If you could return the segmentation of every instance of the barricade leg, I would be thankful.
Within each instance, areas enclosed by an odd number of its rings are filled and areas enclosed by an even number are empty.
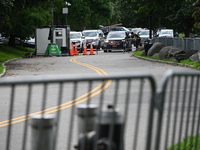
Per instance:
[[[32,147],[31,145],[31,150],[53,150],[53,146],[54,132],[54,127],[56,124],[56,120],[54,116],[55,115],[49,114],[47,115],[36,115],[32,117],[31,118],[29,123],[32,129],[32,134],[31,141]]]
[[[77,106],[78,122],[79,126],[78,127],[79,134],[87,132],[94,131],[95,129],[95,123],[97,112],[97,106],[95,105],[88,105],[82,104]]]

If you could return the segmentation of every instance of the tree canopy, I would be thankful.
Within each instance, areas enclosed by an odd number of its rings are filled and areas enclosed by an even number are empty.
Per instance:
[[[3,33],[9,36],[12,44],[15,36],[24,39],[27,37],[34,36],[35,28],[44,26],[45,25],[51,25],[53,17],[53,21],[54,25],[66,25],[66,21],[70,26],[71,30],[77,30],[81,31],[85,29],[95,29],[99,28],[99,25],[110,25],[120,23],[127,27],[140,27],[149,28],[150,14],[152,18],[152,25],[153,29],[161,27],[171,28],[178,32],[184,32],[187,37],[194,28],[200,28],[200,4],[199,0],[129,0],[67,0],[72,5],[68,7],[69,11],[68,15],[62,14],[62,8],[66,6],[64,0],[0,0],[0,33]]]

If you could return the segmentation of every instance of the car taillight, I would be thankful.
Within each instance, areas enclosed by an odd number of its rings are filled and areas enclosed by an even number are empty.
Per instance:
[[[110,44],[113,44],[114,42],[115,41],[110,41]]]

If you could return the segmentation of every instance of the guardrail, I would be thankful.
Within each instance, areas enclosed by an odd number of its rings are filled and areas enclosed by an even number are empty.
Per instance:
[[[155,36],[152,40],[153,43],[157,42],[161,42],[162,43],[166,46],[174,46],[183,50],[200,50],[200,38],[173,38],[165,37],[161,37],[155,38]]]

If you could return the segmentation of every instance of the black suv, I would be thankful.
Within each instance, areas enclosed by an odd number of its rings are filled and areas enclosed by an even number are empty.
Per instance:
[[[112,31],[110,32],[109,32],[106,38],[104,46],[104,52],[119,51],[119,50],[126,51],[132,51],[132,39],[129,34],[129,32],[123,31]]]

